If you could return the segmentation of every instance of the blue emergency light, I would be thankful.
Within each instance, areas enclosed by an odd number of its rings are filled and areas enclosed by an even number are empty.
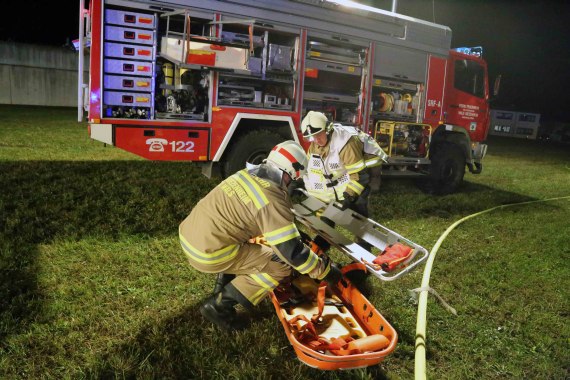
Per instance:
[[[453,50],[464,54],[477,56],[478,57],[482,57],[483,53],[483,49],[480,45],[475,47],[464,47],[454,48]]]

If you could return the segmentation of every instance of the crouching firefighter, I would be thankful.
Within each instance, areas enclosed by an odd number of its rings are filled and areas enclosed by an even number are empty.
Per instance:
[[[380,165],[387,160],[387,155],[373,138],[367,134],[355,128],[332,124],[322,112],[309,111],[301,123],[301,130],[304,138],[311,142],[308,152],[308,167],[303,179],[305,188],[309,194],[327,203],[334,201],[342,203],[343,207],[350,209],[366,217],[369,217],[368,206],[368,197],[370,193],[370,168]],[[360,241],[361,245],[369,250],[370,244]],[[325,241],[319,241],[324,249],[329,245]]]
[[[202,272],[218,274],[214,294],[207,298],[200,308],[200,312],[207,320],[226,330],[240,329],[243,325],[236,315],[235,305],[239,304],[250,310],[281,282],[288,278],[294,269],[315,279],[337,283],[341,277],[340,270],[328,260],[319,257],[303,244],[296,226],[287,189],[290,183],[302,177],[307,164],[306,154],[301,146],[293,141],[286,141],[275,146],[263,163],[240,171],[224,180],[199,202],[179,227],[180,242],[191,266]],[[263,235],[268,245],[251,243],[250,238]]]

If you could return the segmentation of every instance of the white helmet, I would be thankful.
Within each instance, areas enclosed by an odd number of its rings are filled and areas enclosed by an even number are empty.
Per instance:
[[[277,145],[272,149],[267,158],[267,163],[271,164],[288,174],[294,180],[300,179],[303,175],[307,166],[308,158],[303,148],[296,142],[292,140],[288,140]]]
[[[314,111],[309,111],[305,117],[302,121],[301,126],[301,130],[303,137],[307,138],[315,135],[323,131],[329,133],[332,128],[333,123],[328,121],[327,117],[323,113]]]

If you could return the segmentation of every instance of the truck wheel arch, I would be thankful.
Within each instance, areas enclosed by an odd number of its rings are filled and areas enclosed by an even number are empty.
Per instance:
[[[296,133],[293,121],[291,117],[270,115],[248,114],[242,114],[238,113],[235,118],[213,160],[219,164],[221,173],[224,178],[232,174],[237,170],[245,167],[245,163],[240,162],[243,160],[253,160],[257,165],[262,160],[273,146],[282,141],[292,139],[298,142],[298,137]]]

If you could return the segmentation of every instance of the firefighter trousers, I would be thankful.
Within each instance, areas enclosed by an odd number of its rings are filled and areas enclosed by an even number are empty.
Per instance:
[[[271,291],[282,281],[292,274],[292,268],[284,262],[274,253],[272,248],[264,245],[248,243],[244,243],[239,249],[235,257],[228,262],[222,264],[206,265],[196,262],[189,256],[189,261],[192,266],[198,270],[209,273],[220,273],[235,274],[236,276],[228,286],[237,290],[237,301],[244,306],[248,308],[256,305]]]

